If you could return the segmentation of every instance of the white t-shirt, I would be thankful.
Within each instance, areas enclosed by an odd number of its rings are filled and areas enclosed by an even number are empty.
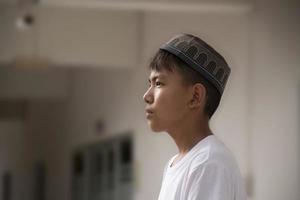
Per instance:
[[[199,142],[180,160],[176,164],[172,166],[171,165],[176,156],[172,157],[165,168],[162,184],[158,200],[247,200],[243,181],[238,167],[232,153],[230,151],[216,136],[210,135]]]

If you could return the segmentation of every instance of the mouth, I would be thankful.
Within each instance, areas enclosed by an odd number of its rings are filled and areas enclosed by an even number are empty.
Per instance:
[[[154,112],[150,109],[146,109],[146,118],[149,119],[153,116]]]

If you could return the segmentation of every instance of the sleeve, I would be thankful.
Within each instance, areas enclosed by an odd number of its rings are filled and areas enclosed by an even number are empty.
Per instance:
[[[206,163],[196,168],[193,172],[192,172],[187,184],[187,196],[186,200],[234,200],[234,195],[232,191],[232,180],[229,178],[231,177],[228,171],[221,165],[217,163]]]

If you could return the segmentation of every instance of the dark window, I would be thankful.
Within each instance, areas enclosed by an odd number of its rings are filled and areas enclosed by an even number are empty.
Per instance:
[[[73,158],[73,171],[74,175],[79,176],[81,176],[83,174],[84,168],[84,158],[83,153],[76,153]]]
[[[45,199],[45,195],[46,179],[46,168],[43,162],[40,162],[36,164],[35,173],[35,192],[35,200],[43,200]]]
[[[5,172],[2,178],[3,182],[3,200],[11,200],[12,181],[11,174],[9,172]]]
[[[102,174],[103,172],[103,157],[101,153],[97,153],[99,154],[96,154],[95,159],[96,174]]]
[[[120,154],[121,156],[121,163],[124,164],[128,164],[132,162],[132,144],[131,140],[127,139],[129,140],[125,140],[121,142]]]
[[[114,173],[115,169],[114,171],[115,166],[114,159],[114,154],[113,149],[110,149],[108,153],[108,173],[109,171],[108,176],[109,174],[108,181],[108,185],[109,189],[114,189]]]

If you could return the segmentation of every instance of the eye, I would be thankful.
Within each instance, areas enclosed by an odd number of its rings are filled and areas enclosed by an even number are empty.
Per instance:
[[[155,86],[162,86],[163,84],[161,82],[157,81],[155,82]]]

